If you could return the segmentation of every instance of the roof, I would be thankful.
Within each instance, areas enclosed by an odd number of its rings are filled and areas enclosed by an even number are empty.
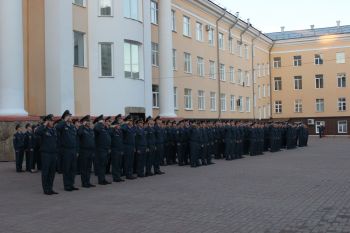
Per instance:
[[[272,39],[273,40],[281,40],[294,39],[311,37],[328,35],[341,34],[350,33],[350,25],[346,25],[344,26],[340,26],[321,28],[310,29],[302,30],[288,31],[280,32],[266,33],[265,35]]]

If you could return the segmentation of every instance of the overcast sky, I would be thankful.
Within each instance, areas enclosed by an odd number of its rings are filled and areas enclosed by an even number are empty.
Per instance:
[[[314,27],[324,27],[335,26],[337,20],[341,20],[341,25],[350,25],[350,0],[269,0],[265,1],[259,0],[214,0],[214,2],[218,3],[222,6],[225,7],[233,13],[240,12],[240,17],[245,20],[249,17],[253,26],[264,32],[273,32],[280,31],[280,26],[285,26],[285,30],[309,29],[311,24],[316,26]]]

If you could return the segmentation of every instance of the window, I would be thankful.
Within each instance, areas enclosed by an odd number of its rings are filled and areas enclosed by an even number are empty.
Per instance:
[[[281,114],[282,112],[282,101],[278,100],[279,101],[275,101],[275,113],[277,114]]]
[[[152,85],[152,89],[153,101],[153,108],[159,108],[159,86],[157,85]]]
[[[235,72],[234,67],[230,66],[230,74],[229,72],[230,77],[230,81],[231,83],[235,83]]]
[[[225,81],[226,80],[225,71],[225,65],[224,64],[220,64],[220,79],[221,81]]]
[[[158,24],[158,3],[154,1],[151,1],[151,23],[156,24]]]
[[[249,58],[249,49],[248,45],[244,45],[245,57],[246,60],[250,59]]]
[[[258,107],[259,119],[260,121],[262,118],[262,114],[261,107]]]
[[[100,16],[112,16],[112,0],[100,0],[99,2],[100,12]]]
[[[213,61],[209,61],[209,75],[211,79],[216,79],[215,70],[215,62]]]
[[[324,99],[316,99],[316,112],[324,112]]]
[[[275,69],[280,68],[281,68],[281,57],[275,57],[274,60],[274,68],[277,68]]]
[[[139,4],[139,0],[124,0],[124,17],[129,18],[136,20],[140,20]],[[152,4],[155,3],[156,7],[157,5],[158,4],[152,1],[151,6],[152,8]]]
[[[270,89],[270,84],[268,84],[267,87],[267,93],[268,97],[270,97],[271,87]]]
[[[348,131],[347,121],[345,120],[340,120],[342,121],[338,121],[338,133],[340,134],[344,134],[348,132]]]
[[[198,22],[196,22],[196,40],[201,41],[203,41],[203,27],[202,23]]]
[[[267,114],[266,107],[267,106],[263,105],[263,118],[266,119],[267,118]]]
[[[315,80],[316,88],[319,89],[320,89],[324,87],[324,84],[323,75],[317,75],[315,76]]]
[[[340,98],[338,98],[338,111],[346,111],[346,98],[342,97]]]
[[[85,7],[86,5],[86,1],[84,0],[73,0],[73,3],[80,6]]]
[[[220,94],[220,101],[221,107],[221,111],[224,112],[226,111],[226,95],[224,94]]]
[[[339,64],[344,64],[345,62],[345,53],[343,52],[338,52],[340,53],[336,53],[336,63]]]
[[[315,53],[314,58],[315,65],[322,65],[323,63],[323,58],[322,54],[316,54]]]
[[[86,40],[85,33],[74,31],[74,64],[75,66],[84,67],[86,66],[85,56],[85,52],[86,46],[85,48],[86,42],[85,44]]]
[[[300,56],[294,56],[294,66],[297,67],[302,65],[302,57]]]
[[[246,97],[246,112],[250,112],[251,111],[250,106],[250,97]]]
[[[208,32],[208,39],[209,45],[214,46],[214,29],[212,28],[210,28]]]
[[[237,101],[237,105],[239,109],[240,112],[243,112],[243,106],[244,108],[243,104],[244,106],[243,101],[243,97],[241,96],[239,96],[239,99]]]
[[[190,89],[186,89],[184,90],[185,96],[185,110],[192,110],[192,90]]]
[[[187,53],[184,53],[184,69],[185,73],[192,73],[192,63],[191,54]]]
[[[219,33],[219,49],[222,49],[223,51],[224,47],[224,34],[223,33]]]
[[[295,100],[294,104],[295,108],[294,106],[294,112],[297,113],[302,113],[302,101],[301,99],[296,99],[298,100]]]
[[[236,102],[235,97],[236,96],[232,95],[230,97],[230,111],[235,111],[236,109]]]
[[[261,68],[262,70],[262,76],[264,77],[266,74],[265,64],[262,64]]]
[[[216,111],[216,93],[214,92],[210,92],[210,107],[211,111]]]
[[[259,84],[258,87],[258,98],[261,99],[261,89]]]
[[[152,41],[152,65],[157,66],[159,66],[159,45],[157,43],[153,43]]]
[[[274,90],[277,91],[281,91],[282,89],[282,82],[281,77],[275,77],[274,80],[274,86],[275,86]]]
[[[173,49],[172,52],[173,66],[173,70],[176,70],[177,69],[176,54],[176,49]]]
[[[344,73],[339,73],[341,74],[337,74],[338,86],[340,88],[345,88],[346,86],[346,74]]]
[[[242,45],[241,41],[237,41],[237,52],[240,58],[241,57],[243,56]]]
[[[233,44],[233,39],[231,38],[229,38],[228,43],[229,51],[232,55],[234,53]]]
[[[111,43],[101,43],[99,44],[100,50],[100,76],[103,77],[112,77],[113,75],[113,44]]]
[[[176,13],[173,9],[171,12],[172,22],[172,31],[176,31]]]
[[[190,18],[186,16],[184,16],[183,19],[183,35],[189,37],[191,36],[190,25]]]
[[[205,97],[204,92],[203,90],[199,90],[198,93],[198,110],[202,111],[205,110]]]
[[[204,65],[204,59],[201,57],[197,57],[197,72],[198,76],[203,77],[204,77],[205,74],[204,73],[205,68]]]
[[[243,85],[243,78],[242,75],[243,77],[242,70],[241,69],[238,69],[238,83],[241,85]]]
[[[141,71],[140,64],[140,54],[139,56],[140,49],[140,45],[136,43],[126,42],[124,44],[124,64],[125,78],[138,79],[142,79],[140,76],[140,69]]]
[[[249,72],[247,71],[246,70],[245,75],[246,81],[245,82],[246,86],[250,86],[251,85],[250,76]]]
[[[263,90],[263,96],[265,99],[266,95],[266,87],[264,83],[262,90]]]
[[[178,94],[177,89],[178,91],[177,87],[174,87],[174,108],[177,109],[178,109],[178,97],[177,99]]]
[[[297,90],[302,90],[302,77],[300,76],[295,76],[294,79],[294,89]]]

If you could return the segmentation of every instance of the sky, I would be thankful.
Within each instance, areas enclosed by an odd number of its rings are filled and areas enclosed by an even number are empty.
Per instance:
[[[244,20],[248,18],[253,26],[265,33],[270,32],[277,32],[281,30],[281,26],[285,26],[285,31],[303,29],[309,29],[311,25],[315,25],[315,28],[336,26],[336,21],[340,20],[342,25],[350,25],[350,0],[264,0],[241,0],[237,1],[233,0],[212,0],[223,7],[224,7],[232,13],[240,12],[240,18]]]

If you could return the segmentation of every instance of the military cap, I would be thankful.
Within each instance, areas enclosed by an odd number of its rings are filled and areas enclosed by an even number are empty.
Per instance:
[[[107,116],[105,119],[105,121],[107,121],[111,119],[112,117],[111,116]]]
[[[158,116],[154,119],[155,121],[160,120],[160,116]]]
[[[135,122],[136,124],[140,123],[144,123],[143,119],[137,119]]]
[[[80,122],[79,119],[76,118],[72,120],[72,123],[75,124],[76,122]]]
[[[102,115],[101,115],[96,118],[95,119],[93,122],[94,124],[100,121],[101,119],[102,121],[104,116]]]
[[[123,117],[121,116],[123,115],[119,114],[115,117],[115,119],[119,119]]]
[[[119,125],[120,124],[117,118],[110,124],[113,125]]]
[[[31,124],[29,123],[28,122],[25,126],[25,128],[31,127]]]
[[[128,121],[132,119],[131,116],[132,115],[129,115],[125,117],[124,120],[124,121]]]
[[[62,119],[63,119],[67,116],[72,116],[72,115],[69,110],[65,110],[61,118]]]
[[[17,130],[22,127],[21,124],[17,124],[15,127],[16,131]]]
[[[43,118],[43,121],[53,121],[53,117],[55,117],[51,114],[48,115]]]
[[[153,117],[149,116],[146,118],[146,122],[150,122],[148,121],[152,120],[152,118]]]
[[[82,123],[86,121],[90,121],[90,115],[87,115],[83,117],[80,121]]]

